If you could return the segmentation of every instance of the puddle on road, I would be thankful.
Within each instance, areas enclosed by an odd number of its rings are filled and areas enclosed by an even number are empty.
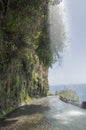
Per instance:
[[[49,98],[50,108],[52,108],[48,111],[46,113],[47,120],[56,127],[57,127],[62,130],[71,130],[69,129],[73,130],[86,130],[86,110],[84,110],[81,108],[79,108],[70,104],[65,103],[61,101],[58,99],[56,98],[58,97],[51,97],[53,98]],[[80,126],[80,129],[79,128]]]

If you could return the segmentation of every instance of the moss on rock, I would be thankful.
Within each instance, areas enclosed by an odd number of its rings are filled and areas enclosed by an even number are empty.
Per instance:
[[[19,106],[23,102],[27,103],[28,102],[30,98],[46,96],[47,95],[48,87],[48,67],[47,67],[41,62],[38,54],[36,50],[39,45],[37,37],[39,31],[40,32],[41,32],[43,27],[44,27],[45,15],[45,7],[47,6],[46,1],[42,0],[38,1],[39,0],[21,0],[14,0],[9,2],[9,5],[7,11],[4,16],[4,6],[0,1],[0,6],[3,8],[0,8],[0,59],[0,113],[5,114],[11,111],[15,108]]]

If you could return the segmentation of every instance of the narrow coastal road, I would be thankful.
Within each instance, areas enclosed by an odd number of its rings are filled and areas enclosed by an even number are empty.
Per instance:
[[[33,102],[29,105],[22,106],[19,108],[14,112],[5,120],[0,122],[0,130],[86,130],[86,110],[77,107],[70,104],[65,103],[58,99],[58,97],[49,97],[45,98],[39,99],[38,100]]]

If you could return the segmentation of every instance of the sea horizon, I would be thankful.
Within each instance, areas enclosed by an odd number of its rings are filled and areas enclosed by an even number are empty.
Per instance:
[[[71,84],[67,85],[69,84],[65,85],[66,84],[62,85],[64,84],[60,85],[62,84],[58,85],[50,85],[49,90],[49,92],[55,94],[56,91],[58,91],[58,92],[65,89],[71,89],[75,91],[79,97],[80,101],[83,102],[81,101],[86,101],[86,84],[82,83],[84,84]]]

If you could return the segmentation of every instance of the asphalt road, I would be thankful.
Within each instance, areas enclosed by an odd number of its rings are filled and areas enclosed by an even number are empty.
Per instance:
[[[0,122],[0,130],[86,130],[86,110],[72,105],[67,103],[63,102],[56,97],[55,96],[53,97],[48,97],[40,99],[37,100],[28,105],[22,106],[19,108],[14,112],[5,120]]]

